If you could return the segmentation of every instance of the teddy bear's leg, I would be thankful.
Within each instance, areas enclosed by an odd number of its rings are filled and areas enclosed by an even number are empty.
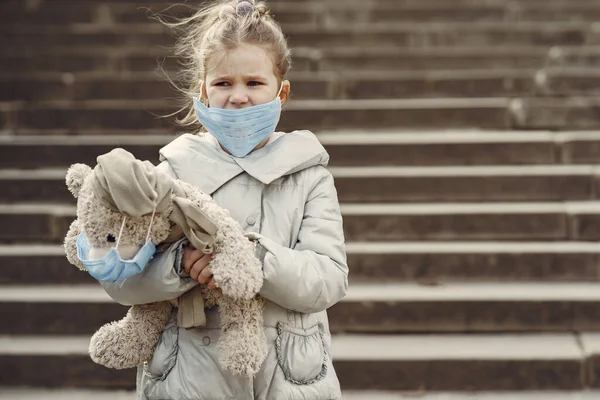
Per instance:
[[[220,237],[221,233],[218,233],[217,238],[222,240],[216,241],[219,245],[216,250],[210,263],[214,279],[218,286],[226,296],[238,299],[251,299],[260,291],[263,281],[263,277],[262,264],[254,254],[254,248],[255,244],[249,240],[241,233],[227,235],[225,239]]]
[[[267,346],[263,323],[263,310],[264,300],[259,296],[249,300],[237,300],[223,296],[220,301],[220,311],[222,323],[222,331],[217,348],[220,365],[234,375],[240,375],[253,376],[259,371],[267,355]]]
[[[89,353],[93,361],[106,367],[118,369],[133,368],[142,363],[151,359],[162,332],[171,315],[172,307],[168,301],[132,306],[125,317],[119,321],[106,324],[92,336],[89,348]]]

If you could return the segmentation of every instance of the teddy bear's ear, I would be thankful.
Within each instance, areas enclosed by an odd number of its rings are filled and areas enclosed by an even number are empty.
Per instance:
[[[82,187],[86,177],[93,171],[88,165],[84,164],[73,164],[68,170],[66,176],[66,183],[68,190],[72,193],[75,198],[77,198]]]

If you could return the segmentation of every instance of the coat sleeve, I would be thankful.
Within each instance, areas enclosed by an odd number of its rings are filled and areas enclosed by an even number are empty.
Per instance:
[[[117,302],[123,305],[136,305],[173,299],[178,297],[196,285],[196,281],[190,279],[188,274],[184,271],[181,265],[182,248],[188,239],[183,238],[175,242],[165,250],[155,254],[141,274],[132,277],[119,282],[101,283],[108,295]],[[163,162],[156,168],[175,178],[175,173],[167,162]]]
[[[325,310],[345,297],[348,285],[348,269],[345,248],[342,218],[332,175],[323,167],[323,172],[308,195],[297,241],[293,248],[282,246],[263,236],[257,235],[257,254],[263,262],[264,282],[260,294],[267,299],[274,302],[287,309],[305,313],[312,313]]]
[[[142,273],[118,282],[101,282],[104,289],[111,298],[122,305],[135,305],[170,300],[178,297],[198,284],[186,274],[181,265],[182,248],[187,239],[183,238],[173,244],[163,252],[156,253],[144,269]]]

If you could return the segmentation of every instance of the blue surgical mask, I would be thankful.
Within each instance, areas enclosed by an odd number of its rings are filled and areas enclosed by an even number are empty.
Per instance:
[[[281,101],[278,94],[274,101],[242,109],[230,110],[231,109],[210,108],[206,106],[196,98],[193,99],[195,114],[200,123],[216,138],[223,147],[236,157],[243,157],[250,153],[255,147],[270,136],[274,131],[279,121],[281,113]]]
[[[91,247],[83,231],[81,232],[76,241],[77,251],[77,255],[82,264],[88,271],[92,277],[101,282],[112,282],[121,281],[141,273],[156,251],[156,247],[150,238],[150,230],[154,216],[153,213],[145,244],[131,260],[123,260],[118,252],[119,243],[125,223],[126,217],[124,217],[116,247],[113,248],[100,259],[89,259],[89,255]]]

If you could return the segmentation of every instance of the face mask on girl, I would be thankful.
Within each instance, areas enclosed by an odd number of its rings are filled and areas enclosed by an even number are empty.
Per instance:
[[[231,109],[210,108],[206,106],[198,99],[193,99],[195,114],[200,123],[216,138],[223,147],[236,157],[243,157],[250,153],[255,147],[270,136],[274,131],[279,121],[281,113],[281,101],[279,95],[283,87],[283,83],[276,98],[270,102],[241,109],[229,110]]]
[[[116,247],[113,248],[101,258],[97,259],[89,259],[91,247],[84,233],[82,231],[76,240],[77,251],[77,255],[82,264],[88,271],[92,277],[101,282],[112,282],[121,281],[141,273],[156,251],[156,247],[150,238],[150,233],[155,212],[153,212],[145,243],[133,258],[129,260],[123,260],[118,250],[120,239],[125,225],[126,217],[124,217],[117,240]]]

